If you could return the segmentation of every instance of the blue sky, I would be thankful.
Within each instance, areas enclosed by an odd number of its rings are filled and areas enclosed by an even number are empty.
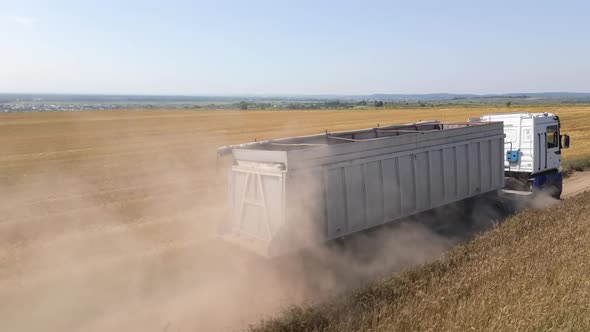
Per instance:
[[[379,93],[492,93],[561,91],[590,92],[590,2],[584,1],[225,1],[12,1],[0,0],[0,92],[226,95],[245,94],[356,94]]]

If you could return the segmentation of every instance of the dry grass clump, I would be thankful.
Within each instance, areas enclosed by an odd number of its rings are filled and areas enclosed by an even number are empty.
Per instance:
[[[562,166],[563,172],[566,177],[571,175],[571,173],[584,171],[590,169],[590,156],[586,157],[583,157],[575,159],[566,159],[562,162]]]
[[[590,330],[590,193],[585,193],[545,210],[529,210],[510,218],[503,224],[450,251],[444,258],[377,282],[366,288],[317,306],[291,308],[281,317],[265,321],[251,328],[252,331],[292,331],[311,330],[316,331],[387,330],[452,331],[475,330],[513,331],[524,330]]]

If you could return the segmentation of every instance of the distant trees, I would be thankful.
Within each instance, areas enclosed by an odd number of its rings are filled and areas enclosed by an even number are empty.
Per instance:
[[[511,101],[507,101],[509,102],[506,102],[506,107],[510,107],[511,105]]]
[[[337,108],[343,106],[344,106],[344,102],[343,104],[340,100],[334,100],[332,101],[328,101],[324,102],[324,106],[330,108]]]
[[[352,109],[356,107],[363,107],[367,106],[374,107],[389,107],[393,104],[382,101],[370,100],[336,100],[300,101],[284,101],[271,103],[269,102],[254,100],[244,100],[223,105],[224,104],[217,105],[216,109],[221,109],[225,107],[242,110],[265,109],[271,108],[276,109],[306,110],[327,109]],[[211,108],[210,104],[207,108]]]

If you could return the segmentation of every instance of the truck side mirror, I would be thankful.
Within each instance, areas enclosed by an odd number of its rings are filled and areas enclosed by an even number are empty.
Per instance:
[[[570,139],[569,135],[561,135],[560,139],[561,138],[563,138],[563,143],[562,148],[566,149],[569,148],[570,140]]]

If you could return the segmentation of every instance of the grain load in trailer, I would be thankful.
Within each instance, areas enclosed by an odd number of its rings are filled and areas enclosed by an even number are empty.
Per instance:
[[[220,148],[220,153],[233,153],[233,164],[230,174],[230,194],[229,217],[223,228],[225,237],[265,256],[276,256],[309,246],[342,237],[457,201],[495,191],[504,186],[504,136],[502,122],[448,123],[428,121],[416,123],[249,143]]]

